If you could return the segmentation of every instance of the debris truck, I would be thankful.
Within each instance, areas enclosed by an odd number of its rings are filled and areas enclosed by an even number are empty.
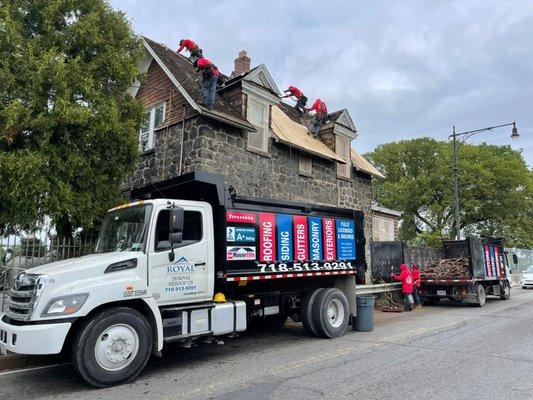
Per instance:
[[[485,304],[487,295],[499,296],[503,300],[509,300],[511,289],[508,258],[503,246],[502,238],[476,237],[470,237],[463,240],[444,241],[443,246],[444,259],[434,265],[430,272],[421,268],[421,279],[420,296],[423,301],[436,305],[441,299],[446,298],[456,302],[475,304],[481,307]],[[459,274],[456,269],[452,274],[449,267],[452,260],[460,260],[464,262],[463,268],[459,268]]]
[[[168,343],[175,342],[188,347],[197,339],[216,342],[218,337],[233,336],[245,330],[254,319],[273,325],[282,325],[288,317],[301,322],[308,333],[326,338],[342,336],[356,314],[355,277],[357,268],[365,262],[363,213],[355,210],[241,196],[218,175],[199,172],[194,172],[131,191],[133,202],[109,210],[103,221],[94,254],[47,264],[26,271],[16,276],[8,296],[8,310],[0,319],[0,350],[23,354],[54,354],[70,351],[72,364],[81,377],[96,387],[105,387],[133,380],[144,368],[151,354],[159,355]]]

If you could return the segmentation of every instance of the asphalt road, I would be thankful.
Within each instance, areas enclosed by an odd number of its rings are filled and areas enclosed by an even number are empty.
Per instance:
[[[152,358],[147,368],[136,382],[118,387],[96,390],[82,383],[69,365],[0,375],[0,399],[77,399],[129,399],[232,399],[412,399],[533,399],[533,292],[513,288],[511,300],[488,299],[484,308],[443,305],[409,313],[393,314],[377,313],[374,332],[348,332],[344,337],[334,340],[319,339],[306,336],[299,324],[288,324],[279,332],[252,333],[237,339],[226,340],[225,346],[203,344],[193,349],[171,348],[162,359]]]

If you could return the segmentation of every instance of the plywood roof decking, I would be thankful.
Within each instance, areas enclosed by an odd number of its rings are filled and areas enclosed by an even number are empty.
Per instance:
[[[312,137],[306,127],[297,123],[291,119],[277,106],[272,106],[271,129],[280,142],[318,156],[324,158],[345,164],[346,162],[334,152],[325,144],[319,140]]]
[[[351,149],[351,157],[353,165],[356,169],[370,174],[380,178],[385,178],[385,176],[363,157],[355,151],[356,150]]]

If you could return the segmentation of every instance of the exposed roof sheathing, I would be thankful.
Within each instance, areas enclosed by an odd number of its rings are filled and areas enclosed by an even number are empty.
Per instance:
[[[363,157],[355,151],[356,150],[351,149],[351,157],[354,167],[358,170],[362,171],[380,178],[385,178],[385,176]]]
[[[319,140],[312,137],[306,127],[297,123],[290,118],[277,106],[272,106],[271,125],[271,129],[279,141],[290,146],[320,157],[342,163],[346,163],[343,159],[336,154],[325,144]]]

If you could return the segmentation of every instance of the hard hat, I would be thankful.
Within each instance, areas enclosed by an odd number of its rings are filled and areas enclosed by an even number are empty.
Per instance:
[[[214,298],[214,302],[220,303],[224,303],[226,302],[225,295],[223,293],[219,292],[215,294]]]

